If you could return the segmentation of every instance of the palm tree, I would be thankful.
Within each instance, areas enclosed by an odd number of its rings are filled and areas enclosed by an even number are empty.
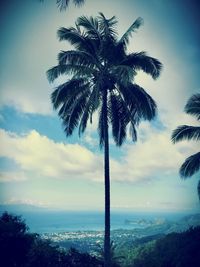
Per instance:
[[[68,7],[70,0],[56,0],[57,5],[60,10],[61,11],[66,10],[67,6]],[[73,3],[77,6],[82,6],[80,5],[84,4],[85,0],[73,0]],[[42,2],[45,0],[40,0],[38,1]]]
[[[194,126],[182,125],[173,131],[172,136],[172,143],[176,143],[182,140],[200,140],[200,127],[198,126]],[[181,178],[185,179],[194,175],[195,173],[199,171],[200,167],[200,152],[197,152],[199,153],[194,154],[187,158],[180,168],[179,172],[181,177]],[[194,94],[188,101],[185,107],[185,112],[192,115],[196,117],[199,122],[200,118],[200,94]],[[199,179],[197,190],[200,201],[200,180]]]
[[[53,105],[62,121],[66,135],[69,137],[78,126],[80,135],[85,131],[88,121],[92,122],[92,118],[95,111],[98,115],[98,130],[100,143],[100,147],[104,149],[104,170],[105,192],[105,227],[104,250],[105,267],[110,266],[110,178],[109,155],[109,124],[111,127],[114,140],[117,146],[121,146],[126,138],[128,125],[130,125],[130,131],[133,141],[137,141],[136,127],[141,120],[150,120],[154,118],[156,113],[156,103],[145,90],[133,82],[137,71],[141,70],[152,76],[154,80],[159,76],[162,66],[158,60],[149,56],[145,52],[133,53],[127,53],[127,46],[132,35],[141,25],[143,21],[140,17],[131,25],[121,38],[118,38],[116,29],[117,21],[115,17],[108,19],[101,13],[96,17],[88,17],[82,16],[77,19],[75,27],[61,28],[58,31],[58,36],[60,41],[64,40],[69,42],[75,50],[61,51],[58,56],[58,65],[48,70],[47,75],[50,82],[52,82],[61,75],[66,75],[66,82],[58,86],[52,94],[51,98]]]

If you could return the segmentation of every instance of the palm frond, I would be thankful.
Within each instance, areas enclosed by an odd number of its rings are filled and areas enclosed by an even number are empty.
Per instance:
[[[183,164],[182,165],[179,172],[180,172],[180,176],[184,179],[190,177],[196,173],[198,170],[199,172],[200,166],[200,152],[197,153],[187,158]]]
[[[61,75],[66,74],[68,73],[69,69],[67,65],[59,65],[55,66],[51,68],[47,71],[47,78],[50,83],[51,83]]]
[[[123,108],[121,112],[121,113],[125,114],[122,116],[125,116],[125,121],[127,121],[123,125],[127,126],[129,122],[130,124],[130,129],[129,127],[131,138],[132,136],[132,141],[135,142],[137,141],[137,133],[135,127],[136,126],[137,126],[141,119],[142,118],[138,116],[136,106],[135,108],[131,107],[130,109],[130,105],[128,105],[126,100],[125,100],[123,95],[120,89],[116,88],[116,90],[118,93],[118,99],[120,100],[120,104],[122,107]]]
[[[129,38],[132,37],[132,33],[135,32],[136,32],[136,31],[144,22],[142,18],[140,17],[138,17],[128,29],[123,35],[119,41],[119,43],[125,43],[125,45],[128,45],[129,41]]]
[[[112,67],[111,71],[112,75],[114,75],[117,82],[120,83],[124,84],[125,86],[133,81],[134,77],[136,73],[133,68],[129,67],[131,66],[123,65],[119,65]]]
[[[100,54],[103,45],[102,40],[102,38],[100,33],[100,29],[99,22],[97,18],[91,17],[82,16],[77,19],[77,24],[80,28],[82,26],[84,29],[85,36],[86,40],[89,40],[90,44],[95,52],[96,54]],[[94,52],[93,55],[94,57]],[[97,60],[97,57],[96,58]]]
[[[57,5],[60,10],[61,11],[67,10],[65,9],[67,8],[69,4],[69,0],[57,0]],[[80,6],[84,4],[85,0],[73,0],[73,2],[75,5],[76,6]]]
[[[135,116],[135,121],[139,121],[138,122],[142,119],[147,120],[153,120],[156,115],[157,110],[157,106],[155,102],[147,92],[141,87],[136,84],[131,84],[131,83],[127,86],[120,86],[120,91],[122,94],[128,107],[133,115]]]
[[[62,122],[66,136],[70,136],[73,132],[76,127],[78,126],[80,118],[82,115],[84,111],[85,106],[87,102],[87,99],[89,95],[89,90],[85,90],[85,91],[80,93],[75,99],[70,98],[72,100],[66,111],[61,118],[62,118]]]
[[[70,50],[68,51],[61,51],[58,55],[58,60],[60,65],[69,64],[77,66],[77,65],[86,67],[90,67],[92,72],[93,69],[96,69],[95,59],[88,53],[83,51],[78,51]]]
[[[58,86],[51,95],[51,99],[54,109],[57,109],[59,106],[67,101],[69,97],[73,97],[74,95],[80,93],[82,89],[83,91],[83,86],[85,86],[85,80],[80,78],[78,79],[72,79]]]
[[[94,54],[94,47],[91,39],[88,38],[78,30],[77,29],[77,28],[70,27],[70,28],[61,27],[57,32],[58,37],[60,41],[64,41],[63,40],[67,41],[72,45],[78,50],[82,51],[86,51],[92,54]]]
[[[184,125],[178,127],[172,132],[172,136],[171,138],[173,143],[176,143],[183,140],[200,140],[200,127]]]
[[[196,94],[192,96],[188,101],[185,107],[185,112],[194,116],[197,117],[198,120],[200,120],[200,94]]]
[[[88,119],[90,118],[90,122],[92,123],[92,117],[93,113],[97,110],[100,104],[100,91],[98,87],[96,86],[95,85],[91,93],[85,106],[84,111],[82,117],[80,121],[79,128],[79,135],[81,135],[85,130],[87,126]]]
[[[136,142],[137,140],[137,132],[135,126],[135,122],[134,124],[131,120],[130,128],[129,129],[131,138],[133,142]]]
[[[84,4],[85,0],[73,0],[73,3],[77,6],[82,6]]]
[[[57,1],[57,5],[60,10],[61,11],[66,10],[67,6],[68,8],[69,2],[71,0],[57,0],[56,3]]]
[[[108,103],[108,116],[110,120],[110,122],[112,126],[112,132],[114,140],[117,146],[121,146],[124,141],[126,138],[126,127],[129,121],[130,121],[129,114],[127,114],[127,109],[124,107],[123,102],[119,94],[117,94],[112,91],[110,94],[110,95]]]
[[[47,71],[47,77],[49,81],[51,83],[61,75],[73,75],[74,77],[78,77],[78,78],[86,76],[91,77],[91,76],[95,76],[95,70],[89,67],[80,65],[68,64],[64,64],[66,65],[58,65],[53,67]]]
[[[116,40],[117,38],[117,32],[115,28],[118,22],[117,21],[115,16],[114,16],[109,19],[106,18],[103,13],[99,12],[98,21],[99,19],[99,26],[102,37],[103,36],[108,39]]]
[[[97,18],[82,16],[77,19],[77,25],[80,26],[84,27],[84,28],[85,31],[88,37],[88,34],[91,38],[95,38],[99,40],[101,39],[101,37],[99,31],[99,22]]]
[[[122,63],[123,64],[127,65],[134,68],[136,70],[141,70],[148,74],[152,76],[153,79],[157,79],[158,78],[160,74],[162,69],[162,65],[160,61],[155,58],[148,56],[147,56],[145,52],[140,52],[138,53],[133,53],[129,54],[126,58]]]

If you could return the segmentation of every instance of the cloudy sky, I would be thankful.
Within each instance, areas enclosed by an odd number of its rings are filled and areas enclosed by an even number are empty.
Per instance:
[[[182,142],[173,146],[170,140],[171,132],[179,125],[184,124],[197,125],[197,121],[183,112],[187,99],[193,94],[199,92],[200,44],[198,1],[192,0],[86,0],[84,7],[76,8],[72,3],[65,12],[60,13],[56,7],[55,0],[46,0],[43,4],[36,0],[9,0],[1,3],[0,13],[1,49],[0,96],[0,204],[31,204],[59,209],[76,210],[96,210],[103,209],[104,203],[103,168],[103,153],[98,146],[98,136],[96,132],[96,121],[91,125],[81,139],[75,134],[66,140],[59,120],[51,105],[50,96],[54,85],[49,84],[46,77],[46,71],[56,64],[57,55],[60,50],[66,50],[70,48],[68,44],[59,42],[56,36],[56,31],[62,26],[66,27],[73,26],[77,17],[82,15],[97,16],[98,12],[102,12],[108,17],[115,15],[118,19],[118,31],[120,36],[132,23],[139,16],[144,19],[144,24],[133,37],[129,46],[129,51],[147,51],[149,55],[158,58],[164,65],[163,71],[159,79],[155,81],[143,73],[139,72],[136,78],[136,82],[145,89],[155,100],[158,106],[158,117],[152,122],[142,122],[138,129],[138,142],[134,144],[129,140],[120,148],[116,148],[111,140],[111,205],[113,209],[152,211],[180,211],[193,212],[199,210],[199,205],[196,190],[198,180],[197,175],[185,181],[181,180],[178,173],[179,167],[186,157],[199,150],[198,144],[191,142]]]

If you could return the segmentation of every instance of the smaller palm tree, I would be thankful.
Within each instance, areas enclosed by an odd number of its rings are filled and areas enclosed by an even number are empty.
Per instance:
[[[182,140],[196,140],[196,141],[200,140],[200,127],[198,126],[194,126],[182,125],[175,129],[172,134],[172,143],[176,143]],[[181,178],[185,179],[192,176],[197,172],[200,170],[200,152],[197,153],[187,158],[180,168],[179,172],[181,177]],[[184,111],[187,113],[196,117],[199,122],[200,120],[200,94],[194,94],[188,101],[185,107]],[[199,198],[200,201],[200,180],[199,180],[197,189]]]

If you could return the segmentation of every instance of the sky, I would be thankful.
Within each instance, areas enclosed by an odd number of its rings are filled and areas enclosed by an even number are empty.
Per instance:
[[[144,18],[144,24],[133,36],[129,45],[129,52],[145,51],[151,56],[159,59],[163,64],[163,68],[160,78],[156,81],[142,72],[138,72],[134,81],[144,88],[154,99],[158,106],[158,115],[154,121],[141,123],[138,128],[138,143],[132,143],[129,137],[122,147],[116,148],[110,136],[111,186],[111,210],[183,212],[199,212],[199,204],[197,193],[198,174],[186,180],[181,180],[178,172],[179,168],[186,158],[199,150],[198,143],[185,141],[174,145],[170,140],[172,131],[181,124],[198,125],[195,119],[184,113],[184,107],[190,96],[199,92],[200,86],[199,78],[200,60],[200,35],[199,28],[200,24],[199,7],[197,0],[86,0],[85,5],[79,8],[71,3],[65,12],[59,12],[54,0],[47,0],[42,3],[36,0],[9,0],[1,3],[0,25],[1,37],[0,47],[1,51],[0,60],[1,64],[0,75],[0,204],[27,204],[55,209],[76,210],[103,210],[104,204],[103,151],[99,149],[96,119],[88,128],[84,135],[80,139],[76,132],[71,138],[66,138],[59,119],[51,104],[50,95],[56,85],[49,84],[46,75],[46,71],[57,64],[57,55],[60,50],[67,50],[71,47],[66,43],[58,41],[56,33],[59,28],[73,26],[77,18],[82,15],[97,16],[99,12],[103,12],[108,19],[114,15],[118,18],[118,32],[120,37],[138,17]]]

